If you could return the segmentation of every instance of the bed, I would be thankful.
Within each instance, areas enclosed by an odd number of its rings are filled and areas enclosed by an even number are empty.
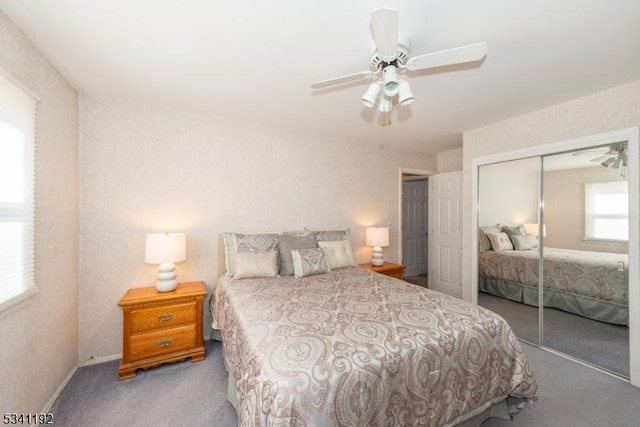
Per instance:
[[[544,306],[555,308],[596,320],[615,324],[628,325],[628,255],[552,248],[544,247]],[[539,252],[536,248],[531,250],[481,250],[478,254],[479,291],[538,307],[538,266]]]
[[[321,426],[421,425],[425,426],[476,425],[490,416],[508,418],[535,399],[537,386],[529,365],[515,336],[504,320],[491,311],[449,296],[354,266],[348,266],[305,277],[281,276],[236,279],[228,273],[220,277],[211,299],[214,328],[220,328],[226,366],[229,372],[228,398],[238,412],[238,424],[244,426],[290,425]]]

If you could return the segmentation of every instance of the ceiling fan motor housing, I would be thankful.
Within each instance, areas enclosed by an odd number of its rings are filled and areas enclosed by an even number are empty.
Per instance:
[[[377,49],[376,48],[372,49],[370,56],[370,67],[373,72],[377,71],[384,68],[388,65],[394,65],[398,67],[406,65],[409,58],[410,49],[410,45],[408,40],[403,40],[398,43],[398,50],[395,59],[389,62],[386,62],[382,60]]]

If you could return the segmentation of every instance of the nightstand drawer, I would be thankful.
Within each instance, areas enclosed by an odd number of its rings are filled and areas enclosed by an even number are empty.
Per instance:
[[[132,333],[160,328],[165,328],[187,323],[192,323],[196,322],[196,302],[188,302],[190,303],[163,306],[144,309],[136,309],[131,311],[131,331]]]
[[[196,325],[192,324],[173,328],[132,335],[129,341],[131,360],[136,360],[192,348],[196,346]]]
[[[136,377],[136,369],[146,369],[158,366],[164,363],[175,363],[190,358],[193,363],[204,359],[206,352],[203,339],[203,306],[207,290],[203,281],[180,283],[174,291],[158,292],[155,286],[129,289],[117,304],[122,308],[123,318],[123,356],[118,372],[119,380]]]

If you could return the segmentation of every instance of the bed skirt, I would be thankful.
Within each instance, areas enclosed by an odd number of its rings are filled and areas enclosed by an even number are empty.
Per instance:
[[[544,288],[544,306],[558,309],[592,319],[604,322],[621,325],[628,325],[628,307],[618,303],[600,300],[585,296],[567,293],[552,289]],[[527,285],[501,280],[503,279],[479,277],[478,286],[480,291],[514,301],[537,307],[538,303],[538,289]]]

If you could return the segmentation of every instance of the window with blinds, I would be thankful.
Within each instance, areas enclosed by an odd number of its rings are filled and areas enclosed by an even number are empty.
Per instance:
[[[601,240],[628,241],[629,235],[628,181],[618,181],[585,183],[585,238],[588,240]]]
[[[35,215],[35,157],[36,99],[0,72],[0,312],[36,293],[34,251]]]

